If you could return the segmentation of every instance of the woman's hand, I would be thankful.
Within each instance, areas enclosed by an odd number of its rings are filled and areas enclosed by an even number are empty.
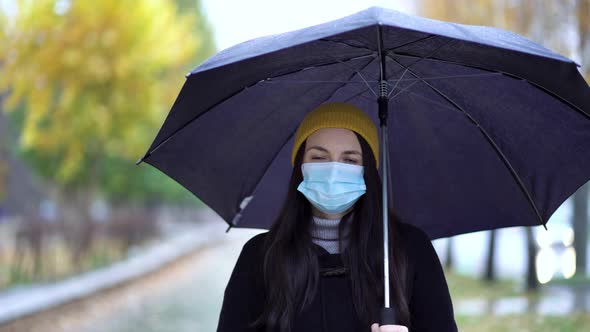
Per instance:
[[[404,326],[398,325],[385,325],[379,326],[379,324],[375,323],[371,325],[371,332],[408,332],[408,328]]]

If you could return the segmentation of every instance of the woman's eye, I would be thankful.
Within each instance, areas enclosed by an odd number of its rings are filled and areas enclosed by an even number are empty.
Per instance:
[[[348,163],[352,163],[356,164],[357,162],[357,160],[353,159],[345,159],[344,161]]]
[[[321,160],[325,158],[322,157],[314,156],[310,158],[313,160]]]

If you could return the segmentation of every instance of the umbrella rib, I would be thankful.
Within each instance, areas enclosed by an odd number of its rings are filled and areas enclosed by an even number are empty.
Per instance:
[[[493,147],[497,154],[510,171],[519,186],[525,195],[527,199],[531,205],[541,224],[545,224],[542,217],[539,212],[537,207],[532,198],[529,192],[523,183],[520,177],[507,158],[501,150],[494,141],[480,124],[468,113],[460,106],[449,97],[425,80],[422,79],[420,80],[436,93],[446,100],[468,117],[477,127],[481,131],[488,142]],[[421,77],[411,70],[410,71],[411,74],[418,78]],[[400,65],[404,66],[396,60],[396,59],[391,58]]]
[[[376,52],[376,51],[370,48],[351,44],[343,41],[332,40],[323,38],[318,40],[323,41],[341,44],[348,46],[352,48],[359,49],[367,50],[372,52]],[[405,46],[435,37],[441,37],[433,34],[429,34],[429,35],[406,43],[395,47],[390,50],[395,50]]]
[[[421,77],[423,78],[408,78],[401,80],[404,81],[420,81],[421,79],[430,80],[437,80],[455,78],[467,78],[478,77],[499,76],[503,74],[495,72],[489,72],[491,73],[477,74],[453,75],[443,76]]]
[[[160,143],[150,151],[146,152],[146,154],[135,163],[138,165],[146,159],[153,153],[165,144],[177,134],[193,122],[205,114],[211,111],[215,107],[220,104],[246,90],[260,83],[265,81],[267,79],[262,79],[246,86],[233,93],[210,106],[208,109],[198,114],[192,118],[166,138]],[[285,76],[291,74],[302,71],[308,68],[314,68],[331,65],[338,63],[340,61],[334,61],[310,67],[303,68],[291,71],[274,77],[279,77]],[[371,57],[373,61],[375,57],[371,55],[364,55],[362,56],[357,56],[346,59],[346,61],[350,60],[359,59],[367,57]],[[272,79],[273,77],[268,77]]]
[[[431,57],[443,47],[447,46],[449,44],[454,40],[450,39],[444,43],[440,45],[427,54],[418,58],[418,59],[407,66],[407,67],[402,65],[402,64],[397,61],[394,61],[397,63],[405,69],[400,79],[401,80],[410,68],[411,67],[420,62],[426,58],[430,58]],[[396,53],[388,50],[387,55],[392,54],[398,54]],[[395,87],[394,88],[390,94],[390,96],[395,88]],[[399,80],[396,84],[396,87],[399,82]]]
[[[395,94],[389,98],[389,100],[393,100],[396,97],[400,95],[404,92],[406,91],[416,84],[416,83],[421,82],[420,80],[416,80],[407,86],[402,89],[401,89]],[[391,95],[391,94],[392,93],[388,94]]]
[[[418,60],[409,65],[404,71],[399,80],[395,80],[395,84],[393,88],[387,97],[389,98],[393,92],[405,75],[410,67],[415,64],[426,58],[430,57],[436,53],[439,49],[449,44],[449,43],[454,40],[450,39],[448,41],[437,47],[431,52],[429,54],[422,57]],[[430,39],[434,37],[440,37],[436,35],[431,34],[424,37],[406,43],[395,47],[387,51],[387,53],[395,53],[394,51],[400,48],[425,40]],[[324,41],[341,44],[357,49],[371,50],[370,48],[353,45],[342,41],[337,41],[326,39],[321,39],[319,40]],[[373,93],[375,97],[378,97],[376,93],[371,89],[368,83],[359,72],[359,75]]]
[[[350,66],[346,63],[341,60],[336,58],[332,56],[332,59],[336,61],[330,64],[339,63],[345,66],[352,71],[358,73],[360,78],[362,79],[362,81],[368,88],[373,94],[376,98],[377,96],[376,92],[372,89],[368,82],[361,73],[354,68]],[[261,81],[264,83],[268,82],[266,81],[271,81],[275,78],[291,74],[293,73],[287,73],[289,74],[284,74],[280,76],[270,77],[265,80]],[[374,55],[365,55],[353,59],[356,59],[363,58],[368,56],[374,58],[372,59],[376,59]],[[313,67],[307,67],[303,69],[300,69],[300,71],[311,68],[316,68],[316,66],[311,66]],[[349,82],[344,81],[340,83],[351,83]],[[331,83],[329,82],[318,82],[321,83]],[[346,61],[352,60],[352,57],[351,59],[347,59]],[[367,67],[365,66],[364,65],[363,69]],[[284,81],[286,80],[282,80],[280,81]],[[309,81],[312,82],[314,81]]]
[[[370,101],[374,101],[374,98],[369,96],[364,96],[363,94],[369,90],[367,87],[366,89],[362,90],[355,94],[344,100],[342,101],[345,102],[345,103],[358,96],[359,96],[366,99]]]
[[[399,79],[397,79],[395,84],[391,90],[391,91],[387,96],[387,98],[389,98],[395,90],[408,71],[409,69],[409,65],[408,68],[406,68]],[[413,83],[409,85],[411,86],[415,84]]]
[[[435,37],[441,37],[436,35],[430,35],[413,41],[412,41],[396,47],[387,51],[388,53],[402,56],[406,56],[414,58],[418,58],[418,60],[410,64],[408,67],[410,67],[425,59],[429,59],[437,61],[445,61],[434,58],[431,58],[438,50],[456,40],[450,39],[445,43],[439,46],[427,55],[419,57],[414,55],[410,55],[403,53],[396,53],[394,51],[402,47],[428,39]],[[470,77],[478,77],[487,76],[502,75],[503,73],[491,71],[493,72],[485,74],[456,75],[444,76],[424,77],[423,79],[435,80],[436,79],[461,78]],[[369,48],[352,45],[346,42],[326,39],[320,39],[323,41],[342,44],[349,46],[349,47],[371,51]],[[413,78],[402,79],[408,70],[404,70],[401,78],[390,82],[391,83],[395,82],[395,85],[390,94],[391,95],[400,81],[407,81],[420,80],[420,78],[412,79]],[[280,80],[285,82],[306,83],[340,83],[340,81],[300,81]],[[366,82],[371,82],[376,83],[379,81],[365,81]],[[351,83],[362,83],[360,82],[348,82]]]
[[[356,84],[360,84],[367,85],[364,81],[350,82],[334,80],[327,81],[323,80],[296,80],[282,79],[278,80],[272,79],[261,82],[262,83],[273,84],[286,82],[284,83],[299,83],[303,84],[316,83],[339,83]],[[368,80],[368,81],[365,82],[377,83],[378,83],[378,81]]]
[[[389,51],[393,51],[403,47],[429,39],[436,37],[440,37],[440,36],[432,34],[429,34],[429,35],[404,44],[397,46],[389,50]]]
[[[279,154],[281,149],[285,146],[288,141],[292,138],[295,133],[294,129],[287,137],[280,146],[279,150],[267,165],[265,169],[260,178],[256,181],[256,185],[251,192],[250,196],[254,197],[255,194],[258,189],[262,179],[267,173]],[[326,101],[331,99],[336,93],[346,85],[346,83],[342,83],[327,97],[322,100],[318,105],[322,104]],[[240,218],[236,219],[235,215],[231,222],[235,221],[235,224],[230,223],[230,227],[237,227],[237,224]],[[367,62],[362,68],[360,68],[361,71],[371,64],[374,60],[374,57],[372,60]],[[349,80],[354,78],[354,76],[360,71],[354,71],[349,78]],[[242,210],[237,212],[236,216],[241,215]],[[361,92],[361,93],[365,93],[366,89]]]
[[[415,79],[407,79],[407,81],[412,80],[413,82],[399,91],[389,98],[389,100],[392,100],[403,93],[408,90],[417,83],[422,82],[420,77]],[[457,112],[461,112],[456,109],[440,103],[434,100],[412,92],[408,92],[411,94],[418,97],[431,102],[437,105],[448,109]],[[444,77],[428,78],[427,77],[421,79],[429,79],[434,80],[439,79]],[[445,78],[463,77],[460,75],[457,76],[449,76]],[[481,76],[496,76],[489,74],[482,74]],[[473,75],[469,76],[467,75],[464,77],[470,77],[479,76],[481,75]],[[498,76],[502,74],[497,73]]]
[[[498,70],[483,67],[471,64],[465,64],[454,61],[436,58],[427,58],[430,60],[470,68],[476,69],[488,72],[491,74],[499,74],[515,79],[524,81],[536,88],[558,99],[580,113],[588,119],[590,120],[590,114],[585,112],[579,107],[573,104],[566,99],[547,89],[536,83],[532,82],[525,78],[518,76],[514,74]],[[413,58],[422,58],[415,55],[404,53],[395,53],[395,55]],[[387,55],[392,59],[391,55]],[[396,62],[398,61],[394,59]]]
[[[366,85],[368,89],[372,92],[375,97],[377,97],[377,96],[376,92],[372,89],[368,82],[364,77],[361,72],[364,69],[377,57],[375,57],[370,61],[358,71],[342,61],[335,58],[334,59],[353,71],[353,75],[351,76],[349,80],[353,78],[355,73],[357,73],[362,80]],[[339,90],[343,85],[336,89]]]
[[[358,81],[356,82],[350,82],[334,80],[327,81],[319,80],[296,80],[284,79],[276,80],[273,79],[261,82],[262,83],[273,84],[286,82],[289,83],[299,83],[303,84],[316,83],[336,83],[359,84],[365,84],[365,82]],[[476,74],[455,75],[439,76],[426,77],[422,77],[422,79],[431,80],[436,80],[456,78],[474,78],[478,77],[499,76],[503,73],[491,72],[490,73]],[[388,84],[392,84],[394,82],[398,82],[415,81],[420,82],[420,78],[405,78],[401,79],[396,79],[388,82]],[[373,83],[377,83],[380,81],[370,80],[365,81],[368,82]]]
[[[418,98],[425,100],[434,104],[442,108],[444,108],[451,111],[461,113],[461,111],[456,108],[452,107],[449,106],[434,100],[426,97],[420,94],[413,92],[412,93],[411,91],[407,93],[410,94]]]
[[[426,58],[430,58],[434,54],[443,47],[451,43],[452,40],[448,40],[448,41],[440,45],[426,55],[421,57],[407,66],[408,67],[404,66],[396,60],[388,55],[397,53],[390,51],[389,50],[387,55],[397,63],[405,69],[400,78],[396,83],[392,90],[387,97],[391,100],[398,96],[405,91],[406,91],[417,83],[424,80],[424,78],[419,77],[411,71],[411,73],[416,77],[415,81],[408,86],[401,90],[390,98],[389,98],[393,93],[398,85],[405,75],[410,69],[410,67],[420,62]],[[441,78],[436,78],[439,79]]]
[[[260,81],[258,82],[263,82],[267,80],[272,80],[293,74],[299,72],[313,68],[316,68],[331,65],[338,63],[342,63],[343,60],[336,59],[332,55],[332,59],[336,61],[334,61],[308,67],[302,68],[287,72],[278,75],[267,77],[267,78]],[[365,54],[365,55],[348,58],[344,59],[344,61],[356,60],[370,57],[374,59],[377,56],[374,54]],[[257,82],[249,86],[254,86]]]

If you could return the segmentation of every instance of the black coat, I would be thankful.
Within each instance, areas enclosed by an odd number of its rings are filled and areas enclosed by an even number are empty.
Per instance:
[[[405,240],[408,258],[409,282],[407,293],[411,317],[412,332],[433,331],[440,332],[457,331],[450,295],[439,259],[427,235],[421,230],[411,225],[401,223],[401,233]],[[265,293],[262,277],[263,247],[264,237],[269,233],[261,233],[248,240],[241,252],[226,288],[218,324],[217,332],[263,332],[260,330],[248,329],[247,324],[259,316],[264,307]],[[361,325],[352,305],[350,281],[343,275],[321,277],[315,299],[294,321],[293,332],[369,332],[371,327]],[[330,254],[324,249],[317,245],[320,268],[343,266],[339,254]]]

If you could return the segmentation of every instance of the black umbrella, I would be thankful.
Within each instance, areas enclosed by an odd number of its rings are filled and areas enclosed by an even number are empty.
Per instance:
[[[166,120],[142,161],[149,163],[180,183],[213,209],[232,227],[270,228],[284,198],[291,169],[290,154],[294,132],[306,113],[324,102],[345,101],[364,109],[380,125],[381,165],[384,198],[403,220],[422,228],[432,239],[464,233],[510,226],[544,225],[557,207],[590,178],[590,89],[572,61],[514,33],[488,27],[462,25],[416,17],[389,10],[374,7],[341,19],[296,31],[250,40],[220,52],[190,72]],[[389,293],[385,289],[385,308],[389,307]],[[384,224],[388,221],[384,203]]]

